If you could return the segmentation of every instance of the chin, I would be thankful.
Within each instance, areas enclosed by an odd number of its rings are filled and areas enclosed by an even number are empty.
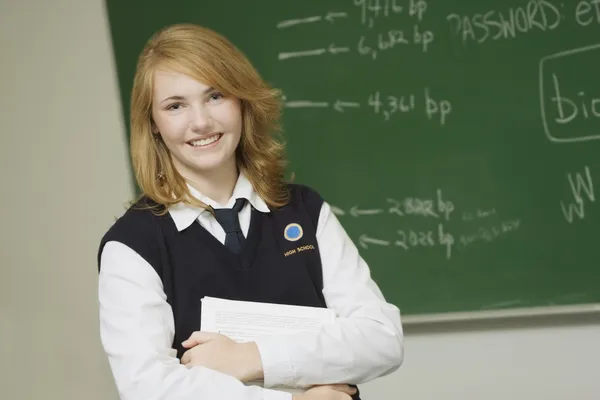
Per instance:
[[[221,158],[213,160],[202,160],[202,162],[197,162],[192,164],[193,169],[201,173],[204,172],[213,172],[230,164],[232,158],[224,159]]]

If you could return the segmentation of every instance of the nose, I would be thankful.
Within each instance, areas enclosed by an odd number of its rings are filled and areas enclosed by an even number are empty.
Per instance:
[[[209,111],[204,107],[196,107],[191,115],[190,121],[190,129],[195,132],[201,134],[206,132],[210,127],[212,119]]]

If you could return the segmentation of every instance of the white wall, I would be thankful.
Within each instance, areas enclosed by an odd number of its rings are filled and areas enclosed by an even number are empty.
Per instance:
[[[364,399],[461,400],[600,400],[600,324],[595,316],[594,323],[569,323],[563,324],[558,321],[548,321],[540,326],[517,327],[517,324],[497,323],[486,326],[481,323],[465,328],[459,324],[450,329],[423,328],[421,332],[414,328],[407,327],[405,363],[396,373],[365,385],[363,389]]]
[[[0,8],[0,142],[2,181],[1,233],[0,322],[0,399],[15,400],[108,400],[117,398],[107,362],[101,353],[97,317],[97,269],[95,259],[100,237],[131,196],[124,139],[124,126],[121,114],[102,0],[1,0]]]
[[[118,399],[99,341],[96,302],[96,251],[99,239],[132,195],[128,173],[124,132],[103,0],[1,0],[0,5],[0,144],[2,172],[0,314],[0,399],[73,400]],[[409,399],[413,400],[600,399],[600,323],[522,327],[505,327],[459,326],[449,331],[407,329],[405,365],[396,373],[362,387],[365,400]]]

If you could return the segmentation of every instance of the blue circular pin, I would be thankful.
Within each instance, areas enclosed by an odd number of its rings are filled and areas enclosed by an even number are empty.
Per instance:
[[[300,239],[303,235],[303,230],[301,226],[299,224],[295,223],[290,223],[292,224],[288,224],[284,230],[284,237],[289,241],[296,241]]]

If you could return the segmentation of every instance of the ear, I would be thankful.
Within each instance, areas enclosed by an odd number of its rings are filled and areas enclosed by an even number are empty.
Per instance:
[[[159,131],[155,123],[153,122],[155,121],[151,121],[151,132],[154,134],[159,134]]]

